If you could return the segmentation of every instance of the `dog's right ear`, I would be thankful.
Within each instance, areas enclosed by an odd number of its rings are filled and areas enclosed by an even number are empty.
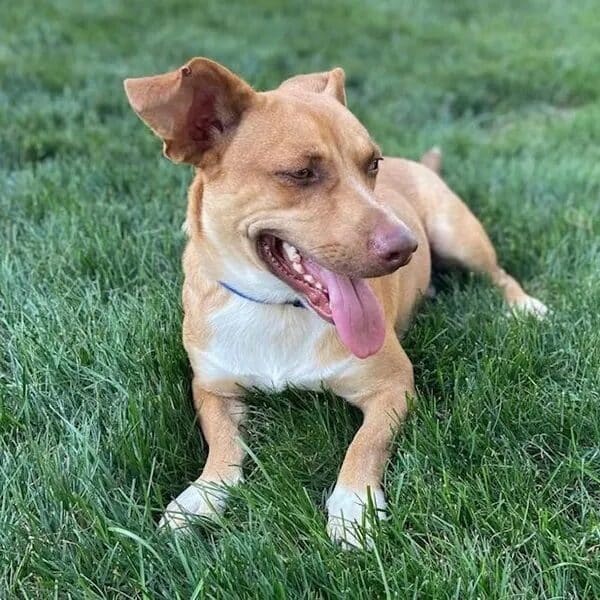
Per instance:
[[[205,153],[226,141],[239,122],[243,113],[254,101],[256,93],[246,82],[224,67],[206,58],[194,58],[179,69],[158,76],[126,79],[124,85],[129,102],[136,113],[164,142],[163,154],[175,162],[185,162],[198,165]]]

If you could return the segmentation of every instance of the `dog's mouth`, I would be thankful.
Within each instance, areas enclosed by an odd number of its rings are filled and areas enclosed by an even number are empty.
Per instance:
[[[321,317],[335,326],[341,340],[348,349],[359,358],[365,358],[377,352],[383,344],[385,335],[385,326],[382,307],[365,279],[355,278],[329,270],[311,258],[302,254],[298,249],[287,242],[271,234],[260,234],[258,241],[258,253],[271,272],[297,292],[303,296],[304,302]]]

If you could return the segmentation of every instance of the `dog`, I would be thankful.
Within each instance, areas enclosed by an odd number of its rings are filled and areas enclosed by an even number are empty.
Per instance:
[[[194,165],[195,175],[189,191],[185,228],[188,240],[183,259],[183,342],[193,369],[193,400],[202,431],[210,450],[200,477],[168,505],[160,524],[175,529],[187,527],[192,516],[214,517],[224,510],[229,489],[243,480],[244,445],[239,443],[244,414],[243,389],[283,390],[288,384],[300,389],[321,390],[325,386],[361,410],[365,418],[348,449],[327,505],[329,537],[349,548],[370,542],[374,517],[386,517],[386,503],[381,482],[394,433],[406,415],[409,401],[414,394],[413,367],[398,339],[430,283],[432,259],[488,276],[501,292],[511,310],[543,316],[548,309],[499,266],[493,246],[479,221],[437,174],[442,156],[434,149],[420,163],[386,156],[346,105],[343,69],[292,77],[273,90],[261,93],[223,66],[206,58],[194,58],[177,70],[156,76],[126,79],[123,84],[132,109],[163,141],[163,154],[174,162]]]

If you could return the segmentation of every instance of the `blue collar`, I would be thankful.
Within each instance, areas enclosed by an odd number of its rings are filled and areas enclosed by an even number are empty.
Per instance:
[[[219,281],[218,283],[227,290],[235,295],[242,298],[256,303],[270,305],[268,304],[283,305],[290,305],[301,308],[306,308],[300,300],[288,301],[282,303],[278,303],[270,302],[254,298],[247,295],[237,290],[223,281]]]

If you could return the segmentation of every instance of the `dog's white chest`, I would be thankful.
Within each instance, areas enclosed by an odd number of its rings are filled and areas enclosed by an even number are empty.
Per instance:
[[[210,316],[210,341],[207,348],[194,352],[193,361],[194,368],[204,381],[235,380],[237,384],[249,388],[256,387],[268,390],[282,390],[288,385],[306,389],[319,390],[323,381],[332,376],[339,375],[350,364],[350,357],[333,364],[324,365],[318,355],[318,343],[331,325],[323,321],[308,309],[282,305],[265,305],[233,297],[225,306]]]

